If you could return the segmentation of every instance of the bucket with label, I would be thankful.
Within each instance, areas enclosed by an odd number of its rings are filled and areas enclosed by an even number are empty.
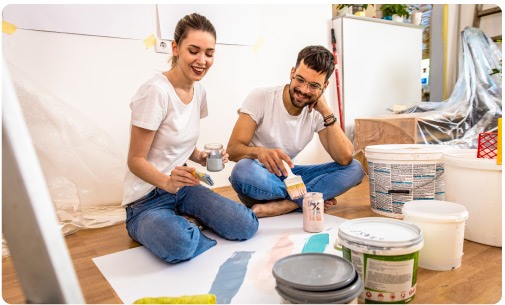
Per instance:
[[[444,165],[442,159],[442,152],[448,149],[448,146],[424,144],[387,144],[383,145],[373,145],[365,147],[365,154],[368,164],[371,209],[374,213],[395,218],[403,218],[402,211],[403,203],[414,200],[445,200],[445,194],[443,174],[444,174]]]
[[[446,171],[444,181],[446,188],[446,200],[461,204],[468,210],[470,216],[465,225],[465,239],[483,244],[500,247],[502,246],[502,166],[496,164],[496,159],[491,159],[477,158],[477,149],[460,149],[444,151],[443,158]]]
[[[423,234],[424,241],[424,245],[419,254],[419,267],[432,270],[443,271],[456,269],[460,267],[463,254],[465,220],[468,219],[469,214],[466,208],[459,204],[451,202],[433,200],[431,201],[413,201],[405,203],[403,208],[404,220],[414,224],[420,228]]]
[[[419,250],[423,247],[423,236],[421,230],[416,226],[401,220],[381,217],[371,217],[345,221],[339,229],[336,245],[342,247],[343,257],[351,262],[364,282],[364,289],[359,299],[365,303],[408,303],[413,300],[417,287],[417,274]]]
[[[341,257],[335,255],[322,253],[302,253],[287,256],[277,261],[272,268],[272,273],[276,281],[276,285],[275,289],[282,298],[282,303],[304,304],[302,303],[317,304],[329,303],[340,304],[357,304],[357,299],[363,289],[363,283],[352,264],[347,260]]]

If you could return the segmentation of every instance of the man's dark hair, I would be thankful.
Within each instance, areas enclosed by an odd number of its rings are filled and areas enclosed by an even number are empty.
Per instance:
[[[302,60],[307,67],[320,73],[326,73],[325,83],[330,78],[335,69],[334,56],[329,50],[322,46],[307,46],[298,53],[298,57],[296,63],[295,70],[299,66]]]

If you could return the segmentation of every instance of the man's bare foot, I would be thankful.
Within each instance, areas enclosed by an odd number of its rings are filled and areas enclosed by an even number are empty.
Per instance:
[[[324,202],[325,208],[326,209],[331,208],[337,205],[337,201],[336,198],[332,198],[332,199],[327,200]]]
[[[256,204],[251,207],[251,210],[255,213],[258,218],[276,216],[288,213],[295,210],[300,207],[295,202],[287,200],[282,200],[280,201],[274,201],[266,203],[260,204]]]

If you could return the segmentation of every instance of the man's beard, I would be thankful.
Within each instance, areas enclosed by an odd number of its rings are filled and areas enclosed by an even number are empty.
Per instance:
[[[314,97],[316,98],[310,99],[313,95],[304,94],[297,89],[298,88],[292,88],[294,89],[289,88],[289,94],[291,103],[294,107],[299,108],[301,109],[314,103],[318,100],[321,95]],[[299,95],[309,98],[309,101],[304,103],[298,102],[299,101],[295,99],[294,94],[296,93]]]

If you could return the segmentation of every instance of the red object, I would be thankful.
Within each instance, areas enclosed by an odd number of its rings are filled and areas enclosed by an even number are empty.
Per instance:
[[[341,98],[340,85],[339,76],[338,61],[338,57],[336,47],[336,40],[335,35],[333,27],[331,30],[331,34],[333,53],[334,57],[335,69],[336,85],[337,91],[337,95],[339,111],[340,126],[343,131],[345,131],[345,127],[343,115],[343,106]]]
[[[479,134],[478,143],[477,158],[496,159],[497,155],[498,137],[498,133],[490,132],[484,132]]]

